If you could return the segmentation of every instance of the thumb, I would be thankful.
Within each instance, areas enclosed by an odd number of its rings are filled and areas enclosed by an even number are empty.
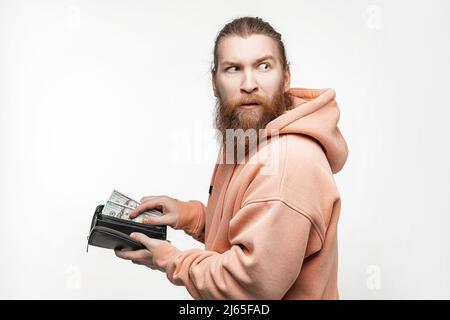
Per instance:
[[[137,241],[144,245],[146,248],[150,250],[155,244],[152,239],[142,233],[134,232],[130,234],[130,236],[132,239]]]

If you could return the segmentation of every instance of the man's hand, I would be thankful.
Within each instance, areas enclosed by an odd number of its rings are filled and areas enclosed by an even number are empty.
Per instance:
[[[163,242],[165,242],[162,240],[150,238],[143,234],[134,232],[135,233],[129,234],[131,238],[143,244],[147,248],[139,250],[131,251],[126,251],[114,250],[117,257],[127,260],[131,260],[133,263],[146,266],[154,270],[157,269],[153,261],[153,250]]]
[[[141,205],[139,206],[130,213],[130,218],[134,218],[138,216],[146,211],[153,209],[157,209],[162,210],[163,215],[158,217],[154,216],[150,217],[146,217],[143,221],[144,224],[159,225],[168,225],[174,227],[178,220],[179,216],[178,207],[175,199],[171,198],[167,196],[148,196],[141,199]]]

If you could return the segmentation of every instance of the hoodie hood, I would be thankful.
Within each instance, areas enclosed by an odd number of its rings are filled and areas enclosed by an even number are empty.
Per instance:
[[[316,140],[321,146],[325,153],[333,173],[339,172],[346,162],[348,155],[348,147],[346,142],[337,126],[340,115],[339,108],[335,99],[336,94],[334,90],[329,88],[321,89],[295,88],[290,88],[289,92],[291,100],[291,108],[281,115],[267,124],[266,129],[267,135],[270,136],[271,130],[276,130],[279,135],[286,134],[301,134],[306,135]]]

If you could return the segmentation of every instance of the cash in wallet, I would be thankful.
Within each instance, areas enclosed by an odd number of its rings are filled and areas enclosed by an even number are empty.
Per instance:
[[[142,223],[145,216],[158,216],[163,215],[161,211],[156,209],[150,210],[143,213],[137,217],[132,219],[129,217],[129,213],[141,204],[139,202],[114,189],[112,193],[105,205],[98,205],[95,210],[92,220],[89,234],[87,238],[88,239],[87,252],[90,245],[108,249],[129,250],[136,250],[145,248],[142,244],[132,239],[129,235],[134,232],[139,232],[144,234],[151,238],[166,240],[167,226],[162,226],[150,225]]]

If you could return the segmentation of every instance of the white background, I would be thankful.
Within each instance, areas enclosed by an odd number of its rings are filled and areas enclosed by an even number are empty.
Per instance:
[[[282,33],[291,67],[292,87],[335,88],[341,111],[340,127],[349,145],[350,153],[346,166],[336,177],[343,201],[340,223],[339,244],[340,251],[339,286],[343,299],[450,298],[450,259],[449,144],[446,138],[450,137],[448,92],[450,65],[448,1],[123,1],[0,1],[0,298],[113,298],[178,299],[191,297],[183,287],[175,287],[160,273],[116,258],[112,251],[92,247],[86,254],[86,238],[95,205],[104,202],[114,187],[135,197],[165,194],[184,200],[197,199],[205,202],[217,150],[212,126],[213,98],[209,71],[215,37],[224,24],[239,16],[261,16]],[[182,232],[170,230],[169,236],[181,250],[201,246]]]

